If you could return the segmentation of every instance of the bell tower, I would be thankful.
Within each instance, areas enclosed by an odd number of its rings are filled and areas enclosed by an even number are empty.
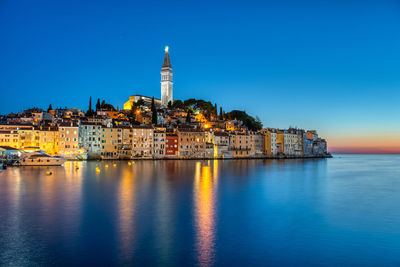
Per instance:
[[[161,103],[162,107],[167,107],[169,102],[173,103],[173,75],[172,66],[170,62],[169,53],[169,49],[167,45],[165,48],[165,55],[163,63],[161,70]]]

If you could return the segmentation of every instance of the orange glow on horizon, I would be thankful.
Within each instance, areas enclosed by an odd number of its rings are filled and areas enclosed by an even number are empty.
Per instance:
[[[372,154],[400,154],[400,136],[386,136],[382,135],[382,136],[344,136],[329,138],[328,143],[328,151],[335,153],[349,153]]]

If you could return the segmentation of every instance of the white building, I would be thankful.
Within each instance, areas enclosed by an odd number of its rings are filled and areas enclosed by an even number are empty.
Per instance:
[[[88,158],[100,158],[101,152],[101,137],[102,125],[97,123],[82,122],[79,126],[79,147],[82,148],[86,151]]]
[[[288,156],[292,156],[296,155],[296,153],[298,146],[298,139],[297,134],[295,131],[287,130],[284,133],[284,154]]]
[[[165,51],[165,55],[162,68],[161,69],[161,103],[162,107],[167,107],[169,102],[173,103],[173,75],[172,66],[170,62],[168,47],[169,46],[166,46]]]

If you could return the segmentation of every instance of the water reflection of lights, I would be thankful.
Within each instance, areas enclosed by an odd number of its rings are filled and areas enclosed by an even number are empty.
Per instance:
[[[77,161],[69,161],[64,164],[65,176],[65,181],[63,187],[64,194],[62,194],[64,204],[63,207],[64,213],[63,211],[64,220],[69,229],[75,229],[76,232],[79,227],[81,218],[82,200],[82,192],[83,172],[87,166],[87,162]],[[63,182],[61,174],[58,174],[57,177],[59,179],[59,183]],[[51,202],[55,202],[54,198]],[[51,216],[54,212],[48,215]]]
[[[135,202],[136,180],[135,180],[131,169],[126,167],[127,168],[123,168],[123,174],[120,181],[119,188],[118,198],[119,198],[118,204],[119,218],[119,232],[120,248],[122,260],[127,261],[131,259],[133,254],[134,236],[134,229],[135,227],[134,222]]]
[[[214,261],[216,228],[215,221],[215,214],[216,210],[215,203],[215,185],[210,166],[201,166],[201,163],[197,161],[195,171],[195,190],[194,190],[195,206],[196,239],[197,256],[199,265],[204,266],[208,266],[212,265]],[[214,163],[214,167],[218,167],[218,163]]]

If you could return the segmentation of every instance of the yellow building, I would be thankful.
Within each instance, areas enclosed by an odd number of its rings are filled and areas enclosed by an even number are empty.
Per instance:
[[[7,146],[12,147],[17,149],[21,148],[19,146],[19,134],[17,130],[0,130],[0,146]]]
[[[18,147],[22,149],[24,148],[31,147],[40,147],[40,130],[35,128],[30,128],[32,129],[27,129],[19,130],[19,145]]]
[[[122,138],[122,129],[118,128],[110,128],[104,127],[102,128],[101,139],[101,155],[103,159],[114,159],[118,158],[118,151],[119,139]]]
[[[124,106],[124,110],[131,110],[134,104],[135,103],[140,100],[143,100],[145,104],[145,105],[150,106],[151,104],[152,98],[150,97],[145,96],[141,95],[134,95],[130,96],[128,101],[124,103],[123,108]],[[156,98],[155,97],[154,101],[157,106],[160,106],[161,104],[161,100]]]
[[[282,153],[284,153],[284,132],[281,130],[277,130],[276,135],[276,150],[277,154]]]
[[[265,143],[264,150],[264,154],[270,157],[278,155],[277,154],[277,145],[276,147],[277,141],[277,134],[274,130],[270,129],[269,129],[264,132],[264,139]]]
[[[57,155],[59,151],[59,133],[57,128],[55,127],[42,127],[40,131],[40,141],[39,145],[40,149],[44,151],[48,154],[55,155]]]

